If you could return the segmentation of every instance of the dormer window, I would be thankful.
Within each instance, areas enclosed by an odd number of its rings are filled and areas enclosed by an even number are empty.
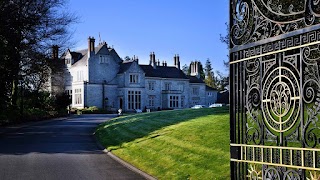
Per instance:
[[[137,74],[130,74],[130,83],[134,84],[135,83],[139,83],[139,75]]]
[[[171,90],[171,83],[165,83],[165,90]]]
[[[108,56],[104,55],[100,55],[99,58],[99,63],[102,64],[109,64],[109,60],[110,58]]]
[[[67,65],[71,65],[71,58],[66,58],[65,61],[66,66]]]

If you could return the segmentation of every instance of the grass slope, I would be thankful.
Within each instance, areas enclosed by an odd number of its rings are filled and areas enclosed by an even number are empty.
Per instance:
[[[213,109],[206,108],[202,109],[193,109],[148,113],[119,117],[100,125],[96,131],[96,135],[100,142],[109,150],[121,158],[142,170],[160,179],[229,179],[229,119],[228,110],[224,108],[219,108]]]

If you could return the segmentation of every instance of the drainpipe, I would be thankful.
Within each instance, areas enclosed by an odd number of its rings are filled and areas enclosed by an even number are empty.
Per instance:
[[[103,109],[105,109],[105,86],[104,86],[106,83],[105,79],[102,84],[102,101]]]

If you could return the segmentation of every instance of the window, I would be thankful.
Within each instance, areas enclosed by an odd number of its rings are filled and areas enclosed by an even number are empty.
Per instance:
[[[131,110],[137,109],[141,109],[141,91],[128,91],[128,109]]]
[[[130,74],[130,83],[138,83],[139,78],[138,74]]]
[[[83,71],[77,71],[77,81],[83,81],[84,80]]]
[[[212,92],[208,92],[208,96],[211,97],[213,93]]]
[[[165,90],[171,90],[171,83],[165,83]]]
[[[149,96],[149,107],[154,107],[154,104],[155,96]]]
[[[193,87],[192,92],[193,95],[199,95],[199,87]]]
[[[75,104],[82,104],[82,98],[81,89],[75,89]]]
[[[154,90],[155,88],[155,82],[151,81],[148,83],[149,90]]]
[[[72,90],[66,90],[65,93],[70,96],[72,95]]]
[[[108,64],[109,62],[109,57],[108,56],[104,56],[100,55],[99,59],[99,63],[102,64]]]
[[[69,100],[72,100],[72,90],[67,90],[65,91],[66,95],[70,96],[69,97]]]
[[[170,96],[170,103],[169,107],[172,108],[178,108],[179,106],[179,96]]]
[[[65,64],[68,65],[72,64],[71,63],[71,59],[70,58],[66,58],[65,60]]]

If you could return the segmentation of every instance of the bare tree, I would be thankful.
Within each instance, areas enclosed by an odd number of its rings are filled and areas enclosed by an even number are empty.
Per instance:
[[[220,41],[225,44],[226,44],[228,49],[230,48],[230,38],[229,27],[228,23],[225,23],[226,27],[226,35],[224,35],[220,34]],[[229,69],[229,60],[226,61],[222,61],[224,62],[224,66],[228,69]],[[229,59],[229,55],[227,56],[228,58]]]

